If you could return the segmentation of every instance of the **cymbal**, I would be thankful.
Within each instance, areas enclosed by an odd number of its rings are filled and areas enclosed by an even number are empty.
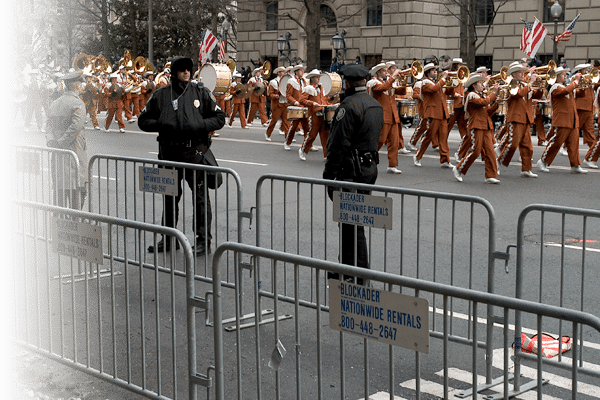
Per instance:
[[[250,91],[248,85],[244,84],[241,84],[236,86],[236,90],[238,89],[242,91],[238,94],[236,92],[236,97],[239,99],[246,99],[250,97]]]
[[[257,96],[262,96],[266,89],[266,84],[263,82],[257,82],[256,84],[255,82],[254,95]]]

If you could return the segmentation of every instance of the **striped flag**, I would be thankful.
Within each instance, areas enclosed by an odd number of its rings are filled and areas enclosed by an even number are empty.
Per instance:
[[[535,56],[535,55],[547,33],[547,29],[543,25],[536,17],[532,26],[532,30],[530,35],[525,53],[531,57]]]
[[[528,22],[521,19],[521,20],[524,24],[520,45],[520,50],[525,53],[527,48],[527,46],[531,33],[533,26],[532,24]]]
[[[225,41],[223,40],[220,41],[219,49],[218,58],[220,62],[224,62],[223,61],[225,58]]]
[[[556,35],[555,41],[558,42],[563,41],[567,42],[571,38],[572,32],[575,26],[577,21],[582,13],[579,13],[567,27],[563,33],[557,36]]]
[[[205,30],[203,37],[202,42],[200,46],[199,59],[201,60],[201,64],[204,64],[210,57],[210,55],[216,45],[217,39],[209,30]]]

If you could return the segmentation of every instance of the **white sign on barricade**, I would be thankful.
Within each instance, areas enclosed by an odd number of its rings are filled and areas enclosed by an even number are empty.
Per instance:
[[[393,199],[389,197],[382,197],[350,192],[336,191],[333,196],[333,221],[341,223],[365,226],[373,228],[380,228],[390,230],[392,229],[393,213]]]
[[[429,354],[429,303],[427,299],[409,296],[401,294],[353,284],[349,282],[330,280],[329,285],[330,304],[329,311],[331,329],[350,333],[381,342]]]
[[[149,192],[173,196],[176,196],[178,192],[178,187],[177,170],[174,169],[158,168],[139,166],[139,191]]]
[[[56,217],[52,221],[52,246],[53,252],[72,257],[99,264],[103,264],[102,239],[102,230],[100,226],[68,219],[63,219]]]

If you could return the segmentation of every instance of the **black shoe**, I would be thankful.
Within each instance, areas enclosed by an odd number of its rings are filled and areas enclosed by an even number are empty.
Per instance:
[[[171,250],[171,243],[170,239],[165,246],[164,239],[161,239],[158,243],[157,241],[156,252],[159,252],[158,253]],[[151,244],[148,248],[148,252],[150,253],[154,253],[155,251],[155,247]],[[180,250],[180,246],[179,241],[175,240],[176,244],[176,250]]]
[[[206,253],[210,254],[211,253],[211,249],[210,242],[208,243],[203,242],[205,241],[197,240],[195,245],[193,248],[195,252],[196,256],[201,256],[206,254]]]

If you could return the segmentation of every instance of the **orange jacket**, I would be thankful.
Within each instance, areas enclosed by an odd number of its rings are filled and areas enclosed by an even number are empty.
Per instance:
[[[507,101],[507,111],[506,122],[514,122],[526,124],[527,123],[531,124],[534,122],[533,109],[533,102],[532,98],[529,98],[529,92],[532,90],[530,86],[522,83],[516,95],[510,95]]]
[[[266,84],[265,80],[260,77],[256,78],[257,77],[253,77],[249,79],[248,83],[250,87],[251,92],[250,101],[252,103],[266,103],[266,90],[259,96],[256,95],[257,92],[255,90],[257,83],[259,83]]]
[[[577,128],[579,125],[578,116],[573,93],[577,86],[578,85],[574,82],[565,87],[564,85],[556,83],[551,89],[550,92],[553,112],[552,119],[552,126],[554,127]]]
[[[236,95],[237,85],[241,85],[241,83],[239,83],[233,82],[230,87],[230,94],[232,94],[233,95],[231,101],[232,105],[237,104],[243,104],[245,103],[245,99],[238,98]]]
[[[465,101],[467,101],[466,109],[469,116],[468,125],[469,132],[473,129],[490,130],[495,129],[489,112],[490,106],[496,99],[496,95],[492,92],[488,97],[484,98],[475,92],[469,92]]]
[[[446,102],[446,97],[442,90],[445,80],[441,79],[436,85],[430,79],[425,79],[421,91],[421,95],[423,102],[423,107],[424,111],[423,116],[424,118],[443,119],[448,119],[449,117]]]
[[[303,91],[304,97],[301,101],[301,104],[306,107],[308,107],[308,116],[311,117],[315,115],[318,112],[323,110],[323,106],[317,106],[320,105],[329,104],[328,99],[324,92],[322,85],[319,84],[317,87],[310,85],[304,87]]]
[[[575,93],[575,101],[577,110],[586,111],[593,111],[594,93],[594,89],[590,87],[585,89],[576,89],[574,93]]]
[[[395,79],[391,76],[384,82],[375,77],[366,84],[370,89],[372,97],[377,100],[383,108],[384,124],[396,124],[400,122],[399,118],[394,94],[393,93],[392,85]]]

